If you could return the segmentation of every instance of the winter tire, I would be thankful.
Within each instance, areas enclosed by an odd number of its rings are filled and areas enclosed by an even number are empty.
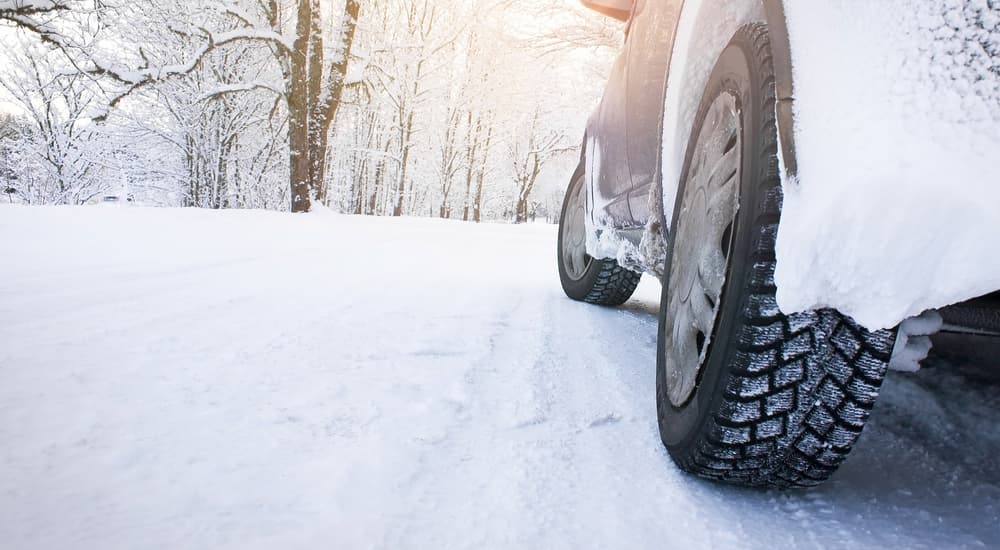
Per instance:
[[[566,294],[572,299],[594,304],[612,306],[624,304],[633,295],[642,275],[624,268],[612,259],[595,259],[586,254],[586,190],[582,167],[575,174],[568,189],[561,213],[557,250],[559,274],[562,286]]]
[[[870,332],[837,311],[825,310],[783,315],[775,300],[775,244],[783,199],[778,169],[773,66],[766,27],[754,24],[740,30],[722,53],[707,84],[691,134],[674,211],[660,310],[657,369],[657,407],[661,439],[676,463],[686,471],[717,480],[753,486],[799,487],[816,485],[829,477],[845,458],[861,432],[876,399],[892,351],[893,331]]]

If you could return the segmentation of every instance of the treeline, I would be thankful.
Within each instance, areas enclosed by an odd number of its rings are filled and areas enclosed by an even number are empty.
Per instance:
[[[221,208],[258,208],[306,211],[318,203],[341,212],[374,215],[423,215],[457,219],[522,221],[556,215],[565,181],[577,158],[583,125],[599,93],[618,31],[570,3],[505,0],[174,0],[0,0],[0,40],[4,48],[0,82],[8,112],[0,116],[0,182],[10,202],[37,204],[86,204],[112,197],[142,204]]]

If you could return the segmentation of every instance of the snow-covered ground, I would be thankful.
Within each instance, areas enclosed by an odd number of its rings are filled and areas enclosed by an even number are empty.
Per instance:
[[[0,545],[4,548],[658,548],[975,548],[1000,546],[1000,390],[964,379],[957,364],[937,360],[917,375],[891,375],[875,415],[852,457],[830,483],[810,492],[760,492],[717,485],[684,475],[670,462],[658,439],[654,411],[655,332],[658,284],[647,280],[633,300],[620,309],[601,309],[565,299],[555,271],[554,227],[497,226],[423,220],[154,209],[0,207]]]

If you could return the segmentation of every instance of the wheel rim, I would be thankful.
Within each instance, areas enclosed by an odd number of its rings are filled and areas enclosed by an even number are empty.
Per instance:
[[[585,216],[586,190],[581,179],[574,182],[574,187],[569,197],[561,231],[562,251],[562,260],[567,276],[573,280],[579,280],[583,277],[591,263],[592,259],[586,252],[586,235]]]
[[[668,285],[664,354],[668,397],[674,407],[681,407],[691,398],[697,386],[699,373],[707,357],[719,314],[733,242],[734,225],[738,209],[742,156],[742,129],[736,99],[728,93],[722,93],[710,106],[699,130],[694,152],[691,159],[674,241]]]

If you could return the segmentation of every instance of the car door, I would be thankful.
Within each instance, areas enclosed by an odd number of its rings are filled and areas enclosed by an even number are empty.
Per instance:
[[[634,224],[628,201],[632,180],[628,164],[627,127],[627,101],[630,40],[626,37],[625,43],[614,64],[599,107],[588,125],[586,149],[586,173],[590,179],[588,187],[592,190],[593,218],[598,225],[612,225],[616,227],[628,227]]]
[[[631,186],[629,197],[630,213],[635,225],[644,225],[651,215],[648,200],[649,191],[655,183],[659,173],[662,114],[667,73],[677,18],[682,2],[655,0],[635,0],[629,36],[630,48],[627,69],[627,111],[626,131],[627,153]]]

